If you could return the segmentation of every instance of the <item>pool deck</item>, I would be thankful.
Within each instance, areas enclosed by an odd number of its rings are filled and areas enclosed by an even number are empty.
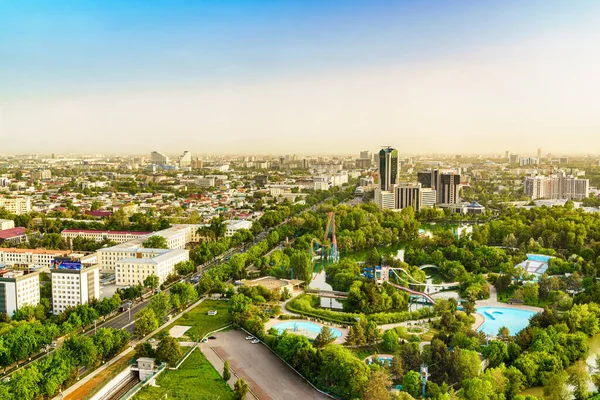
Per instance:
[[[543,308],[531,306],[523,305],[517,305],[504,303],[497,301],[497,292],[494,286],[490,284],[490,299],[480,300],[476,302],[476,308],[485,307],[492,307],[505,308],[525,310],[535,312],[539,312],[543,311]],[[477,313],[471,314],[475,317],[475,321],[471,328],[474,330],[478,330],[485,321],[485,318],[481,314]]]
[[[332,328],[339,330],[343,334],[332,343],[339,344],[343,344],[345,341],[348,333],[348,329],[339,326],[334,324],[325,324],[315,321],[308,319],[307,320],[303,319],[289,319],[285,320],[275,319],[270,319],[265,325],[265,330],[267,331],[273,326],[281,323],[290,322],[310,322],[320,326],[326,325]]]

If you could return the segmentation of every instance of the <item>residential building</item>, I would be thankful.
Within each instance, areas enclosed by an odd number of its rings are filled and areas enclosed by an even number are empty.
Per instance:
[[[519,160],[519,155],[517,154],[510,154],[509,159],[509,163],[512,164],[517,164]]]
[[[392,186],[397,184],[399,171],[398,152],[397,150],[390,147],[386,147],[379,152],[379,161],[378,165],[379,177],[379,188],[383,191],[393,191]]]
[[[47,180],[51,179],[52,175],[50,170],[48,169],[36,169],[38,170],[33,170],[31,173],[31,179],[35,181]]]
[[[539,164],[539,159],[538,159],[531,157],[522,157],[520,158],[519,159],[519,165],[522,166],[535,165]]]
[[[361,150],[359,159],[362,160],[372,160],[372,155],[370,151],[362,151]]]
[[[214,187],[215,185],[215,178],[203,177],[199,178],[197,178],[195,182],[198,186],[205,187]]]
[[[329,190],[331,186],[330,185],[330,181],[329,176],[325,175],[320,175],[322,176],[317,176],[313,177],[313,180],[314,190]]]
[[[7,314],[12,317],[15,311],[26,305],[35,306],[40,302],[39,270],[33,272],[21,270],[0,270],[0,311]]]
[[[19,215],[27,213],[31,211],[31,197],[8,197],[0,196],[0,207],[13,214]]]
[[[189,250],[177,249],[175,250],[168,250],[160,254],[157,254],[152,257],[138,257],[139,253],[134,257],[124,258],[116,262],[115,269],[115,279],[116,285],[121,286],[138,285],[143,284],[144,280],[150,275],[156,275],[159,279],[160,285],[166,280],[169,275],[176,273],[175,265],[180,262],[184,262],[189,260]]]
[[[257,186],[262,187],[266,186],[269,182],[268,175],[259,175],[255,177],[255,182]]]
[[[78,237],[95,240],[97,242],[101,242],[107,240],[119,243],[123,243],[142,237],[150,235],[153,232],[125,231],[95,230],[76,229],[66,229],[61,232],[62,237],[71,247],[74,239]]]
[[[0,219],[0,231],[14,228],[15,227],[14,222],[13,220],[7,219]]]
[[[226,226],[225,238],[226,237],[231,237],[238,231],[242,229],[245,229],[250,230],[252,227],[252,221],[242,220],[229,220],[227,221],[223,221]]]
[[[151,154],[151,162],[152,164],[161,165],[168,165],[169,163],[169,157],[161,153],[156,151],[152,151]]]
[[[26,265],[35,266],[50,267],[55,257],[64,257],[68,256],[73,252],[65,250],[26,249],[13,248],[0,248],[0,264],[13,265]]]
[[[51,275],[53,310],[54,315],[64,312],[67,308],[85,304],[94,299],[99,299],[100,295],[100,269],[98,264],[94,265],[86,266],[76,262],[64,262],[60,263],[56,263],[54,268],[50,269]]]
[[[563,171],[547,176],[538,175],[524,178],[524,193],[533,200],[540,199],[559,199],[582,200],[589,196],[589,180],[575,177],[571,175],[567,175]]]

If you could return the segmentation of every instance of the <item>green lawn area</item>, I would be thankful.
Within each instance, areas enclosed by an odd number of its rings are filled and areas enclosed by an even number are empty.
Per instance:
[[[195,350],[186,360],[181,366],[179,370],[167,370],[160,375],[157,379],[157,387],[146,386],[135,395],[134,400],[151,400],[164,398],[166,394],[171,399],[234,400],[234,395],[231,389],[212,365],[205,357],[201,351]]]
[[[178,339],[182,341],[198,340],[208,333],[231,323],[231,316],[228,312],[229,304],[227,301],[215,300],[205,300],[192,310],[184,314],[177,320],[164,329],[167,333],[174,325],[191,326],[191,327],[182,338]],[[217,310],[217,315],[210,316],[206,313],[210,310]]]

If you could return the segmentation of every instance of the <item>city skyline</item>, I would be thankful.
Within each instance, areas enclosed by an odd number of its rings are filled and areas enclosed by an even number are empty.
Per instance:
[[[0,93],[0,152],[49,152],[146,153],[155,149],[172,154],[184,149],[206,154],[357,153],[369,140],[373,152],[386,143],[396,146],[401,154],[431,153],[466,154],[511,152],[535,155],[537,147],[554,154],[584,154],[600,144],[600,119],[596,112],[600,80],[596,73],[600,58],[590,50],[600,37],[595,23],[600,4],[531,1],[524,5],[519,2],[385,2],[283,2],[279,3],[249,2],[203,5],[182,1],[172,6],[156,3],[139,8],[133,3],[104,2],[101,8],[88,1],[76,4],[27,2],[0,5],[0,14],[8,16],[0,28],[0,34],[11,39],[0,43],[2,89]]]

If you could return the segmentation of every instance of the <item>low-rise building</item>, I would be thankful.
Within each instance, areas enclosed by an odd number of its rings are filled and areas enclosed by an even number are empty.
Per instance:
[[[13,220],[7,219],[0,219],[0,231],[14,228],[15,227],[14,222]]]
[[[0,196],[0,208],[4,208],[10,213],[14,214],[19,215],[27,213],[31,211],[31,197],[8,197]]]
[[[27,241],[26,229],[21,227],[13,228],[0,231],[0,243],[9,243],[12,245],[17,245]]]
[[[125,231],[95,230],[77,229],[66,229],[61,232],[62,238],[70,245],[72,245],[74,239],[78,237],[95,240],[97,242],[101,242],[105,240],[109,240],[118,243],[123,243],[145,236],[149,235],[153,232]]]
[[[184,262],[189,260],[189,251],[181,249],[165,250],[165,251],[152,257],[142,257],[141,253],[137,253],[135,257],[124,258],[118,261],[115,266],[115,283],[119,286],[141,285],[149,275],[156,275],[159,279],[159,283],[163,283],[169,275],[176,273],[175,265],[180,262]]]
[[[51,267],[53,260],[57,257],[66,257],[70,255],[72,251],[62,250],[28,249],[12,248],[0,248],[0,264],[11,265],[25,265],[34,266]]]
[[[55,264],[51,271],[53,311],[55,315],[63,312],[69,307],[75,307],[79,305],[86,304],[93,299],[99,299],[100,293],[100,269],[98,264],[87,266],[77,262],[61,262]]]
[[[12,316],[16,310],[26,305],[35,306],[40,302],[39,270],[34,272],[19,270],[0,270],[0,311]]]
[[[252,222],[247,220],[229,220],[227,221],[223,221],[226,226],[225,238],[226,237],[231,237],[238,231],[242,229],[245,229],[250,230],[252,227]]]

